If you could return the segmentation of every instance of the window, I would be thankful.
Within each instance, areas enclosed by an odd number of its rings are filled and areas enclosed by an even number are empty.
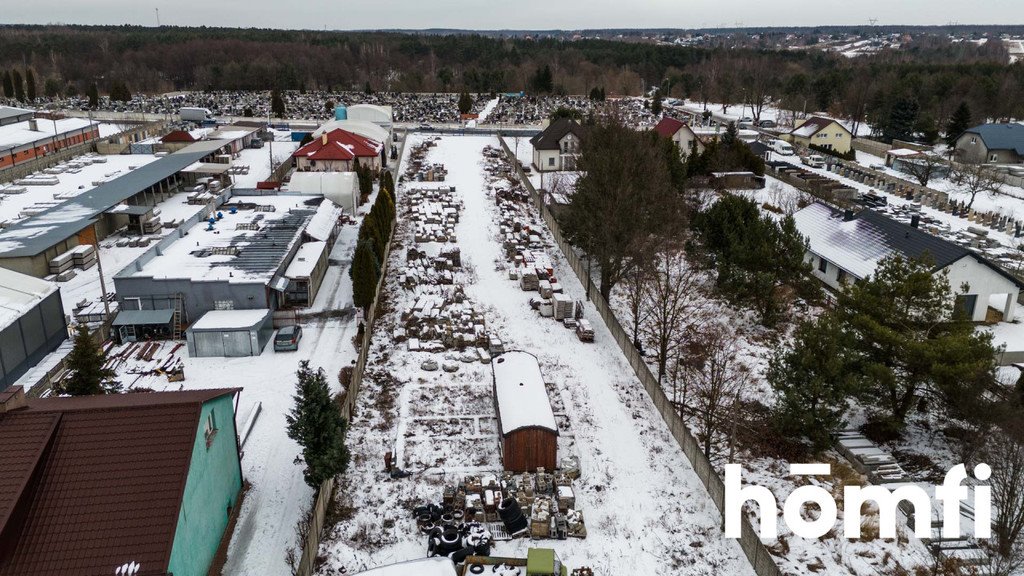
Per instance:
[[[214,310],[234,310],[234,302],[231,300],[218,300],[214,302]]]
[[[997,162],[998,160],[998,154],[994,153],[993,153],[989,155],[989,162]]]
[[[844,270],[840,269],[838,269],[837,276],[837,282],[840,284],[845,284],[847,280],[847,274]]]
[[[977,143],[977,137],[971,137],[970,140],[970,144],[972,144],[972,145]]]
[[[142,309],[140,297],[125,297],[121,306],[122,310],[140,310]]]
[[[964,316],[969,320],[973,319],[974,313],[976,308],[978,296],[975,294],[970,295],[956,295],[955,308],[956,313],[965,315]]]
[[[553,157],[549,157],[548,162],[548,166],[554,166],[555,164],[555,158]]]
[[[214,412],[211,411],[207,416],[205,424],[204,434],[206,442],[207,449],[209,449],[216,435],[217,430]]]
[[[827,268],[828,266],[827,262],[828,261],[823,258],[819,258],[818,270],[823,273],[827,272]]]

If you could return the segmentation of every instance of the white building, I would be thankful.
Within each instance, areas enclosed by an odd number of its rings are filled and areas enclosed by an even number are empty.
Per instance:
[[[858,213],[838,211],[820,203],[814,203],[797,212],[794,217],[798,231],[808,239],[810,246],[806,259],[812,266],[814,275],[834,290],[873,274],[879,262],[895,252],[913,260],[928,256],[934,263],[936,273],[946,272],[951,290],[950,298],[974,321],[985,321],[990,307],[1002,314],[1002,320],[1008,322],[1013,320],[1022,282],[979,254],[919,229],[915,224],[904,224],[871,210],[863,210]]]
[[[576,159],[579,155],[583,128],[577,121],[566,118],[559,118],[530,140],[533,147],[533,164],[536,170],[544,172],[575,170]]]

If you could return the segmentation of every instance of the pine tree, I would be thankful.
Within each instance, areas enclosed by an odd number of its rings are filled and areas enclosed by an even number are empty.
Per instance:
[[[23,78],[20,72],[15,68],[11,73],[14,91],[14,98],[20,102],[25,102],[25,92]]]
[[[371,241],[361,240],[357,243],[350,272],[353,288],[353,301],[355,306],[367,311],[373,302],[374,294],[379,277],[379,269],[376,256],[373,249]]]
[[[660,90],[656,90],[652,100],[651,106],[651,110],[652,114],[657,115],[661,114],[663,110],[663,99],[662,94]]]
[[[37,88],[35,76],[33,71],[31,68],[26,70],[25,80],[26,86],[26,95],[29,102],[34,102],[37,96]]]
[[[80,323],[76,329],[73,348],[68,357],[68,364],[71,370],[71,375],[63,382],[63,392],[73,396],[103,394],[117,392],[120,388],[119,383],[113,381],[115,374],[113,370],[105,367],[106,357],[101,348],[94,340],[86,325]]]
[[[945,142],[949,148],[953,148],[960,135],[971,127],[972,118],[970,109],[966,102],[961,102],[950,118],[945,130]]]
[[[372,95],[373,93],[372,87],[369,81],[370,80],[367,80],[364,87],[364,93],[368,95]]]
[[[110,96],[111,101],[129,102],[131,99],[131,94],[129,89],[123,81],[116,81],[111,85]]]
[[[294,406],[286,417],[289,437],[297,442],[302,448],[303,459],[305,463],[304,478],[307,484],[315,489],[319,488],[323,482],[344,472],[347,468],[350,458],[349,452],[344,443],[347,425],[330,393],[325,373],[322,368],[312,371],[307,361],[302,361],[297,372],[296,392],[293,397]]]
[[[336,105],[332,100],[327,100],[324,105],[326,114],[333,115],[335,111]]]
[[[96,83],[91,83],[88,88],[86,92],[89,107],[94,109],[98,107],[99,103],[99,98],[98,87]]]
[[[824,316],[817,321],[800,323],[795,330],[792,343],[771,358],[766,376],[777,395],[775,418],[782,433],[809,437],[816,452],[831,446],[831,434],[842,427],[849,400],[855,389],[855,380],[848,367],[849,338],[831,316]]]
[[[12,99],[15,95],[13,80],[9,70],[3,70],[2,80],[3,94],[5,98]]]
[[[469,93],[464,91],[459,97],[457,105],[459,110],[460,114],[468,114],[472,108],[473,103],[472,98]]]
[[[271,94],[271,112],[278,118],[284,118],[286,111],[285,103],[279,91],[275,89]]]
[[[245,117],[250,118],[254,116],[254,113],[252,108],[248,106],[246,106],[243,110],[243,117]]]
[[[919,111],[919,105],[917,100],[909,98],[901,98],[894,103],[889,115],[888,121],[883,128],[883,136],[886,141],[890,142],[893,140],[908,140],[912,138]]]

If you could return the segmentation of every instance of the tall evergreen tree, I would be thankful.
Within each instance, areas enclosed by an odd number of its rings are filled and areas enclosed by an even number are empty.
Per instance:
[[[651,112],[656,115],[660,115],[663,110],[663,99],[662,94],[660,89],[655,91],[651,104]]]
[[[76,329],[73,348],[68,357],[68,364],[71,370],[70,376],[63,382],[63,392],[73,396],[103,394],[117,392],[120,388],[120,384],[114,381],[115,372],[109,368],[105,368],[106,356],[100,346],[95,342],[86,325],[80,323]]]
[[[25,91],[23,78],[21,72],[14,68],[11,73],[14,91],[14,98],[20,102],[25,102]]]
[[[4,70],[2,76],[2,83],[3,93],[4,97],[9,99],[14,98],[15,94],[14,90],[13,81],[9,70]]]
[[[904,140],[910,140],[913,136],[916,123],[919,111],[919,105],[917,100],[912,98],[900,98],[894,102],[887,121],[883,129],[883,137],[886,141],[890,142],[895,139]]]
[[[324,369],[311,370],[308,361],[302,361],[297,372],[296,392],[293,396],[294,406],[286,416],[289,437],[297,442],[302,448],[303,459],[305,463],[304,478],[309,486],[318,489],[324,481],[343,473],[347,468],[350,458],[349,450],[344,443],[348,422],[342,417],[338,404],[332,399]]]
[[[95,82],[89,85],[86,92],[89,107],[94,109],[98,107],[99,103],[99,98],[98,87]]]
[[[473,101],[469,93],[464,91],[460,95],[457,104],[458,109],[461,114],[468,114],[472,108]]]
[[[956,141],[963,132],[971,128],[972,118],[971,112],[966,102],[961,102],[950,118],[945,131],[945,141],[948,147],[952,149],[955,145]]]
[[[367,311],[372,304],[376,287],[380,274],[376,256],[371,241],[361,239],[357,243],[350,272],[353,288],[353,301],[355,306]]]
[[[278,118],[284,118],[286,113],[286,109],[284,101],[279,90],[274,89],[271,94],[271,112]]]
[[[26,70],[25,78],[26,88],[26,94],[28,102],[34,102],[37,96],[37,87],[34,71],[30,68]]]

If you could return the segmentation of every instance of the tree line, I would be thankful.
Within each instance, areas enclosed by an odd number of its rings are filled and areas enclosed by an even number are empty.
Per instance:
[[[783,50],[759,48],[702,48],[595,40],[565,41],[554,39],[533,40],[472,35],[419,35],[377,32],[331,32],[165,27],[4,26],[0,54],[0,69],[31,69],[48,96],[85,93],[92,84],[107,94],[124,84],[136,92],[219,89],[232,90],[332,90],[497,92],[522,90],[537,94],[636,94],[655,86],[663,97],[683,97],[730,106],[746,105],[757,118],[770,100],[798,112],[824,111],[880,126],[888,136],[909,124],[917,133],[943,129],[959,103],[967,103],[978,120],[1024,117],[1024,64],[1008,65],[1008,54],[1000,42],[958,42],[922,33],[899,49],[856,58],[815,50]]]

